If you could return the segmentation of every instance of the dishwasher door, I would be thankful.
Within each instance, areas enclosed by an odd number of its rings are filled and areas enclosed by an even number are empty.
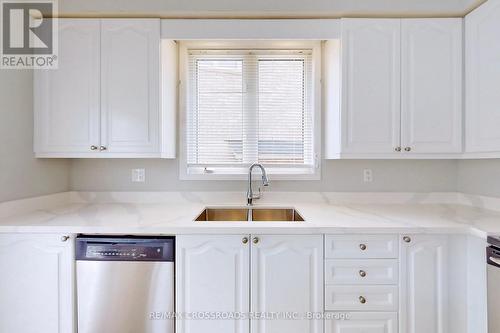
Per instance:
[[[500,310],[500,250],[490,246],[487,250],[487,287],[488,309],[488,333],[500,333],[500,318],[499,314]]]
[[[77,260],[76,264],[77,276],[78,333],[174,333],[174,277],[173,240],[147,240],[128,239],[124,240],[116,239],[77,239]]]

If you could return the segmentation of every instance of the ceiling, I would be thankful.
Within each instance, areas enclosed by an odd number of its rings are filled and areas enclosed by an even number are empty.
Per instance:
[[[177,18],[298,18],[327,18],[350,17],[434,17],[463,16],[485,0],[59,0],[59,16],[99,16],[150,17]]]

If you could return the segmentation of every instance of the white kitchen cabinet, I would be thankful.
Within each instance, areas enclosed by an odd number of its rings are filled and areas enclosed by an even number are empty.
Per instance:
[[[407,235],[402,239],[400,247],[401,251],[400,294],[400,332],[431,333],[448,333],[448,291],[447,287],[448,281],[448,240],[446,235]],[[462,291],[456,289],[457,293]],[[457,320],[461,319],[457,316]]]
[[[278,332],[297,333],[323,333],[323,320],[302,318],[306,313],[323,313],[323,241],[320,235],[291,235],[283,236],[272,235],[252,236],[251,265],[251,310],[255,313],[295,313],[302,317],[298,320],[285,319],[281,320],[254,320],[251,324],[251,333],[274,333]]]
[[[99,87],[100,77],[100,24],[99,20],[89,19],[59,19],[59,43],[58,70],[34,70],[35,148],[36,153],[45,153],[50,152],[56,154],[79,153],[86,153],[91,152],[91,146],[98,147],[100,140],[100,108],[99,104],[100,96]]]
[[[343,153],[392,153],[399,146],[400,138],[400,54],[401,50],[400,39],[400,20],[390,19],[342,19],[342,31],[341,35],[342,51],[342,96],[341,119],[342,131],[341,135],[342,149]]]
[[[60,19],[59,66],[58,70],[35,71],[34,81],[35,127],[35,152],[37,157],[94,158],[153,158],[158,157],[175,158],[175,107],[176,75],[166,74],[161,69],[177,68],[176,42],[168,41],[160,42],[160,19]],[[162,103],[160,87],[161,78],[165,84]]]
[[[74,261],[74,245],[73,238],[65,239],[66,235],[40,234],[0,234],[0,332],[45,333],[68,333],[75,332],[75,324]]]
[[[500,96],[498,87],[500,86],[500,45],[498,41],[500,30],[500,0],[489,0],[466,16],[465,20],[466,32],[466,113],[465,117],[466,141],[466,153],[496,153],[495,157],[500,156]]]
[[[397,313],[382,313],[384,312],[374,313],[353,312],[346,314],[339,315],[335,318],[326,320],[325,327],[325,333],[398,333],[397,324]]]
[[[414,153],[462,153],[462,147],[462,19],[458,18],[438,19],[402,19],[402,66],[401,89],[402,93],[401,122],[401,144],[403,152],[408,150]]]
[[[101,36],[102,40],[101,59],[101,83],[102,87],[101,104],[102,121],[101,126],[101,146],[105,147],[109,152],[130,153],[138,152],[145,153],[159,152],[160,109],[159,100],[160,85],[160,20],[140,19],[103,19],[101,23]]]
[[[250,261],[248,236],[228,235],[187,235],[176,237],[176,312],[182,314],[202,313],[206,312],[213,313],[218,312],[232,315],[238,313],[248,315],[250,302],[249,297]],[[200,320],[176,318],[176,333],[249,333],[249,324],[248,319],[241,319],[229,320],[225,319],[215,320],[210,319]],[[244,237],[247,243],[242,242]]]
[[[462,69],[462,19],[342,19],[341,41],[327,41],[324,48],[325,66],[325,99],[326,117],[325,154],[327,159],[352,158],[374,159],[379,158],[456,158],[461,156],[463,131],[462,126],[462,94],[463,90]]]
[[[352,259],[364,259],[387,258],[398,258],[398,238],[396,235],[374,234],[359,234],[354,235],[325,235],[325,258]]]
[[[323,333],[323,319],[311,320],[301,317],[311,313],[323,313],[323,239],[321,235],[302,236],[292,235],[288,236],[266,235],[227,235],[223,236],[199,235],[176,236],[176,311],[180,313],[207,312],[233,315],[243,314],[246,318],[238,320],[183,320],[178,318],[176,322],[176,333],[242,333],[246,332],[261,333],[289,332],[294,333]],[[257,314],[294,312],[302,318],[285,320],[268,320],[258,317],[248,320],[249,310]]]

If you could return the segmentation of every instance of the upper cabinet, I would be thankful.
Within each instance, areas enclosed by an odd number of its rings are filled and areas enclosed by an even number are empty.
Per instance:
[[[35,151],[38,157],[175,157],[175,142],[164,142],[163,137],[173,137],[161,131],[172,126],[163,126],[161,122],[175,122],[175,108],[162,108],[160,95],[161,61],[176,63],[175,50],[175,43],[168,43],[164,45],[160,41],[160,19],[59,19],[59,69],[53,70],[35,71]],[[160,47],[168,54],[169,59],[161,59]]]
[[[462,31],[462,19],[404,19],[402,23],[402,77],[401,91],[402,95],[401,114],[402,119],[401,144],[403,150],[411,149],[413,153],[462,153],[462,147]]]
[[[90,147],[99,145],[100,125],[100,93],[99,89],[100,75],[100,20],[85,19],[73,20],[59,19],[59,70],[34,70],[35,148],[36,153],[51,153],[64,155],[68,153],[86,153],[90,151]]]
[[[342,107],[341,120],[342,152],[349,153],[392,153],[395,147],[399,146],[400,135],[400,20],[384,19],[347,19],[342,21]]]
[[[455,156],[462,152],[462,19],[342,19],[341,43],[327,42],[325,48],[327,142],[325,143],[327,158],[437,158]],[[334,75],[341,78],[341,84],[336,84]],[[333,101],[340,96],[341,103]],[[340,63],[337,69],[335,63]]]
[[[500,95],[499,91],[500,81],[500,45],[499,41],[500,31],[500,0],[490,0],[466,16],[465,22],[466,28],[466,134],[466,153],[496,153],[496,157],[500,156]]]
[[[159,101],[160,85],[160,31],[159,20],[143,19],[139,20],[107,19],[101,22],[101,37],[102,41],[101,56],[101,145],[111,152],[129,152],[154,153],[159,151],[160,109]]]

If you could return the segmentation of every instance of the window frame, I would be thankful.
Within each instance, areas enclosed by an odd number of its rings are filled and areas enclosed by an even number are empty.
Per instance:
[[[270,179],[283,180],[319,180],[321,176],[321,115],[322,111],[321,102],[321,41],[302,41],[228,41],[179,41],[179,124],[180,128],[179,135],[179,180],[247,180],[248,166],[223,166],[211,168],[209,172],[194,172],[189,172],[187,160],[187,124],[189,89],[188,83],[189,77],[189,49],[195,49],[256,49],[312,49],[312,115],[313,119],[312,123],[314,159],[313,168],[298,166],[266,166]]]

